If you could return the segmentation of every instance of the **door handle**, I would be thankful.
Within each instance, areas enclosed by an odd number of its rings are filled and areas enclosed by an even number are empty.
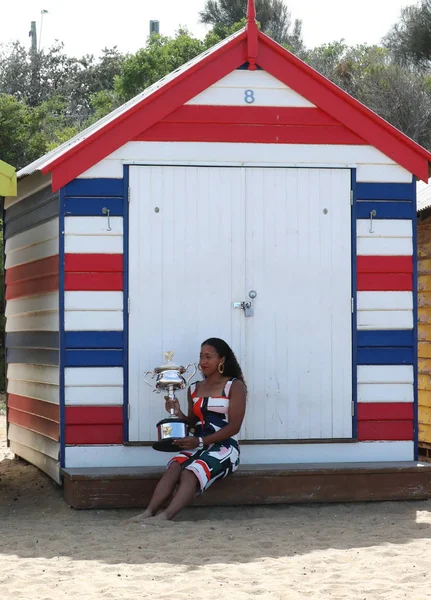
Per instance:
[[[253,305],[251,301],[245,301],[243,302],[234,302],[233,304],[233,308],[236,309],[243,309],[245,314],[245,317],[250,317],[254,316],[254,310]]]

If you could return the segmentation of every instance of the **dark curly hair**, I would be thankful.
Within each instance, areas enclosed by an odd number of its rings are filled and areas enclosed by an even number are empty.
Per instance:
[[[231,378],[235,378],[243,382],[243,383],[247,391],[247,388],[241,368],[237,359],[231,347],[223,340],[219,338],[209,338],[202,343],[201,346],[208,345],[214,348],[220,358],[225,358],[224,367],[224,376]]]

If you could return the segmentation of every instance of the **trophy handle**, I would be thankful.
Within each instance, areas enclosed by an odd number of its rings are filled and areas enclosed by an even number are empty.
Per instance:
[[[144,379],[145,383],[154,390],[155,392],[154,387],[147,379],[147,378],[150,374],[153,378],[154,376],[154,371],[150,372],[147,372],[142,375],[144,375]]]
[[[197,372],[197,368],[195,363],[190,363],[186,368],[185,373],[187,372],[190,367],[192,367],[194,368],[194,372],[192,374],[187,380],[187,386],[188,386],[190,382],[196,373]]]

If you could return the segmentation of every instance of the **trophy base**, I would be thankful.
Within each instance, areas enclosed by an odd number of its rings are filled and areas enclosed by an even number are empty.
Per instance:
[[[157,424],[158,436],[158,441],[154,443],[152,447],[157,451],[175,453],[180,451],[180,448],[173,443],[174,439],[179,439],[188,436],[189,432],[188,424],[183,420],[176,417],[171,417],[161,421]]]
[[[175,445],[172,438],[171,439],[167,438],[169,439],[165,439],[159,440],[153,444],[152,448],[157,451],[161,452],[170,453],[176,453],[180,451],[180,450],[179,446]]]

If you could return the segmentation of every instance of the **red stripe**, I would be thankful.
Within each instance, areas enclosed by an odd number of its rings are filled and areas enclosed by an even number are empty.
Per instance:
[[[203,397],[196,402],[194,403],[193,410],[194,414],[197,416],[200,421],[202,425],[203,428],[205,424],[205,420],[202,411]]]
[[[59,406],[55,404],[35,399],[13,394],[8,394],[7,403],[9,409],[13,408],[14,409],[50,420],[59,423],[60,415]]]
[[[59,275],[50,275],[45,277],[41,277],[14,284],[10,284],[6,286],[6,300],[10,300],[34,295],[38,295],[59,290]]]
[[[208,479],[211,479],[211,473],[207,465],[204,461],[200,460],[196,460],[195,462],[203,467],[203,468]]]
[[[185,123],[166,123],[160,122],[135,137],[133,141],[210,142],[247,143],[290,144],[334,144],[361,145],[365,143],[359,136],[343,126],[290,126],[215,124]]]
[[[413,420],[400,421],[358,421],[358,441],[410,441],[414,439]]]
[[[123,264],[124,260],[122,254],[65,254],[65,271],[68,272],[82,273],[87,272],[97,272],[101,273],[106,272],[123,272]]]
[[[50,438],[56,441],[59,441],[60,435],[60,428],[59,424],[53,421],[17,410],[11,407],[8,411],[8,422],[15,424]]]
[[[21,282],[41,277],[45,277],[49,275],[54,275],[59,273],[59,259],[58,254],[47,258],[24,264],[19,266],[8,268],[5,275],[5,283],[9,284]]]
[[[413,256],[357,256],[357,269],[358,273],[413,273]]]
[[[65,436],[66,444],[70,445],[103,444],[123,444],[123,429],[122,425],[101,425],[97,426],[91,425],[67,425],[66,427]]]
[[[65,291],[123,291],[123,273],[65,273]]]
[[[408,274],[357,274],[357,291],[413,291],[413,280],[412,275]]]
[[[363,421],[370,421],[374,420],[385,421],[408,420],[413,420],[414,416],[413,403],[358,403],[357,410],[358,420]]]
[[[116,407],[106,406],[92,406],[88,407],[78,406],[68,406],[65,410],[65,420],[67,425],[87,425],[91,424],[96,425],[106,425],[123,424],[123,408],[120,406]]]
[[[181,123],[232,124],[281,125],[304,125],[308,126],[317,125],[341,125],[335,119],[318,108],[284,107],[226,106],[185,105],[179,108],[163,119],[163,123]]]

